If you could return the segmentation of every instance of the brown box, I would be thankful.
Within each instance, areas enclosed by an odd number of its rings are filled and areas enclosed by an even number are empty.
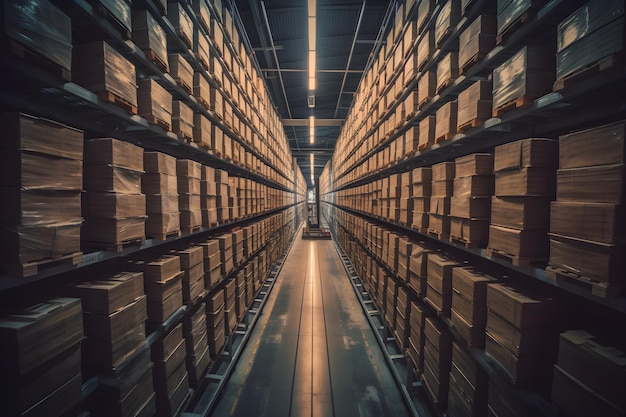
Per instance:
[[[0,144],[0,149],[30,151],[73,160],[83,160],[83,132],[56,122],[22,113],[13,112],[0,114],[0,120],[5,132],[3,140]]]
[[[172,156],[159,152],[154,152],[144,152],[144,169],[146,173],[158,173],[176,176],[176,158]]]
[[[439,215],[432,213],[428,213],[428,228],[429,232],[437,233],[441,238],[445,238],[449,237],[450,231],[450,217],[446,215]]]
[[[171,130],[172,122],[172,96],[167,90],[152,79],[142,79],[138,81],[138,88],[137,92],[138,98],[138,114],[146,119],[150,123],[160,125],[167,131]]]
[[[8,188],[0,187],[0,193],[5,200],[4,204],[0,206],[0,217],[5,225],[35,225],[45,223],[57,223],[67,221],[72,221],[77,222],[81,220],[81,193],[77,191],[63,191],[29,190],[21,188]]]
[[[137,107],[137,98],[135,66],[106,42],[100,41],[82,45],[74,46],[72,52],[72,73],[74,82],[95,93],[106,92],[110,93],[131,106]],[[111,97],[106,101],[113,101]]]
[[[170,73],[179,86],[183,88],[187,93],[191,94],[193,93],[194,79],[194,72],[192,67],[186,59],[180,54],[169,54],[168,57],[170,69]]]
[[[130,143],[111,138],[100,138],[86,141],[84,160],[85,165],[109,165],[139,172],[143,172],[144,168],[143,157],[143,148]]]
[[[623,120],[616,123],[577,132],[559,137],[559,168],[563,169],[587,167],[593,166],[622,164],[626,162],[626,148],[624,145],[624,140],[626,124]]]
[[[429,71],[424,72],[418,80],[418,107],[421,108],[427,103],[433,99],[437,93],[436,91],[438,83],[437,82],[438,78],[436,72],[432,70],[427,70]],[[422,143],[421,134],[421,127],[420,130],[420,143]]]
[[[83,211],[86,218],[97,217],[114,218],[118,219],[134,217],[141,217],[146,215],[146,196],[142,194],[126,194],[97,192],[84,193],[82,202],[83,206]]]
[[[442,162],[432,166],[432,181],[454,180],[455,175],[455,162]]]
[[[63,158],[37,152],[3,150],[0,154],[0,187],[17,187],[32,190],[40,189],[57,190],[68,190],[81,191],[83,184],[83,166],[82,161]]]
[[[444,3],[441,8],[435,22],[435,42],[438,47],[442,45],[445,40],[454,30],[460,18],[460,0],[451,0]]]
[[[451,201],[450,216],[468,219],[489,219],[491,211],[491,198],[475,197],[462,197],[452,196]]]
[[[550,234],[550,265],[565,271],[570,272],[593,281],[616,283],[623,286],[624,280],[623,272],[625,266],[623,254],[626,249],[626,244],[622,242],[614,244],[599,243]],[[600,288],[592,288],[602,293],[607,289]]]
[[[436,87],[436,91],[438,94],[453,83],[459,75],[458,58],[458,52],[450,51],[438,62],[437,66]]]
[[[474,269],[471,267],[459,267],[452,270],[452,288],[453,292],[452,303],[452,309],[471,326],[482,326],[483,332],[487,319],[487,285],[497,282],[494,278]]]
[[[509,103],[519,100],[525,101],[520,105],[516,104],[516,108],[524,107],[531,104],[533,100],[552,91],[552,87],[555,77],[555,58],[554,51],[542,46],[533,46],[527,45],[500,66],[493,70],[493,117],[500,116],[500,109],[505,110]]]
[[[80,343],[83,337],[83,328],[80,298],[54,298],[43,303],[32,306],[19,313],[8,315],[0,320],[0,346],[5,353],[0,358],[4,374],[11,376],[16,380],[34,370],[67,349]]]
[[[493,175],[493,155],[488,153],[475,153],[463,157],[455,158],[455,179],[458,178],[472,176],[488,176]]]
[[[491,117],[492,109],[491,91],[492,87],[491,81],[487,80],[479,80],[466,89],[459,93],[458,98],[457,126],[460,132],[470,127],[476,127]]]
[[[425,297],[430,301],[434,301],[439,310],[448,316],[451,305],[452,297],[452,272],[455,267],[460,265],[456,262],[435,254],[428,255],[427,278],[428,289]],[[438,294],[432,294],[430,289],[434,290]],[[436,301],[440,295],[440,304]],[[433,300],[433,295],[436,297]]]
[[[430,207],[429,212],[434,214],[443,215],[450,215],[450,207],[451,197],[432,197],[430,200]]]
[[[143,274],[140,272],[122,272],[102,281],[86,282],[75,286],[75,294],[81,298],[83,311],[91,313],[109,315],[129,304],[143,295]]]
[[[490,175],[475,175],[477,176],[455,177],[453,184],[453,195],[456,197],[490,197],[493,193],[494,178]]]
[[[499,252],[515,257],[542,258],[547,257],[548,253],[548,240],[546,231],[521,230],[491,225],[489,228],[489,248]]]
[[[618,206],[613,204],[593,203],[586,203],[564,202],[559,201],[551,203],[550,220],[550,232],[559,235],[585,240],[603,243],[616,243],[616,240],[626,237],[626,213],[623,206]]]
[[[85,165],[84,186],[87,191],[94,192],[114,192],[120,194],[140,194],[142,191],[141,186],[142,172],[105,164],[101,165]]]
[[[137,328],[142,325],[147,319],[146,296],[142,295],[109,315],[103,314],[85,313],[83,317],[84,321],[84,328],[86,337],[114,344],[130,332],[138,333],[139,337],[136,339],[142,339],[141,331],[137,332]],[[142,336],[145,337],[145,332]]]
[[[432,169],[429,167],[419,167],[421,168],[416,168],[412,171],[411,176],[413,184],[426,183],[430,183],[432,180]]]
[[[37,270],[28,269],[26,263],[59,257],[70,254],[79,255],[80,249],[80,236],[81,222],[65,222],[30,226],[0,227],[0,240],[4,245],[4,250],[0,252],[0,261],[12,265],[24,265],[20,275],[27,276],[36,274]]]
[[[432,182],[432,190],[431,192],[433,197],[450,197],[453,195],[454,185],[454,180],[438,180]],[[431,198],[431,208],[433,201]],[[449,199],[448,201],[448,207],[449,205]]]
[[[165,213],[178,213],[179,209],[179,198],[178,194],[150,194],[146,196],[146,211],[148,214]]]
[[[132,41],[142,50],[147,54],[148,58],[159,63],[163,68],[164,72],[169,72],[167,49],[167,41],[165,32],[148,10],[138,10],[132,12]]]
[[[489,236],[489,220],[483,219],[471,219],[467,218],[451,217],[450,220],[450,237],[460,240],[464,242],[482,246],[487,244]]]
[[[557,147],[558,142],[550,139],[532,138],[513,142],[495,147],[494,157],[494,172],[498,172],[506,170],[519,170],[528,167],[541,168],[556,168],[558,151]]]
[[[495,47],[496,41],[496,20],[494,16],[488,15],[479,15],[459,36],[459,66],[464,73],[470,66],[479,61]]]
[[[151,200],[151,196],[156,195],[161,195],[169,197],[178,196],[178,180],[175,175],[161,174],[144,174],[141,178],[141,190],[147,197],[147,211],[151,213],[153,205],[153,200]]]
[[[582,168],[563,169],[557,170],[557,200],[562,201],[620,204],[626,194],[626,182],[624,179],[624,164],[616,164],[614,165],[605,165]]]
[[[172,132],[176,134],[180,137],[185,138],[189,140],[193,140],[193,110],[183,102],[175,99],[172,103]]]
[[[180,273],[181,269],[181,261],[179,256],[167,255],[143,265],[144,277],[146,282],[153,282],[164,281]]]
[[[496,173],[495,178],[495,195],[499,197],[529,196],[542,197],[550,197],[554,195],[555,184],[554,181],[554,170],[549,168],[540,168],[528,167],[517,170],[509,170]]]
[[[491,224],[500,226],[528,230],[547,230],[549,226],[550,216],[550,202],[548,198],[540,197],[493,197],[491,204]]]
[[[200,144],[204,148],[211,148],[212,140],[212,124],[210,120],[203,115],[198,113],[194,113],[193,126],[193,141]]]
[[[178,177],[192,178],[199,179],[201,178],[201,164],[195,161],[185,159],[183,160],[176,160],[176,173]]]
[[[85,245],[94,244],[93,247],[104,246],[98,244],[121,244],[132,241],[140,241],[145,239],[145,216],[139,217],[118,218],[102,217],[98,217],[86,218],[81,228],[81,239]]]
[[[167,17],[176,31],[179,38],[186,44],[188,48],[192,48],[193,32],[193,23],[181,4],[173,3],[175,4],[169,3],[167,7]]]
[[[457,100],[453,100],[447,102],[436,111],[436,120],[435,137],[437,142],[452,138],[457,131]]]
[[[516,288],[507,284],[496,283],[487,286],[487,307],[496,314],[507,322],[519,329],[538,327],[545,327],[556,322],[558,309],[557,300],[544,293],[526,288]]]
[[[431,58],[435,50],[434,30],[427,30],[420,40],[418,44],[416,60],[416,66],[419,71],[421,71],[425,65]]]

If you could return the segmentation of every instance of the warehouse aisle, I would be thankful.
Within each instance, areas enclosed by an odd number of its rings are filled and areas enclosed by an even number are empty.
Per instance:
[[[331,241],[304,241],[299,238],[294,244],[266,306],[215,411],[212,416],[335,416],[339,417],[364,416],[407,416],[408,412],[346,275],[338,255]]]

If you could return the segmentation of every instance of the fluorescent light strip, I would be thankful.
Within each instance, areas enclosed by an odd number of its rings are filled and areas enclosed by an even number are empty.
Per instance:
[[[308,0],[308,53],[308,88],[311,92],[316,89],[316,18],[316,0]]]
[[[314,144],[315,136],[315,120],[314,116],[310,116],[309,119],[309,130],[310,144]]]

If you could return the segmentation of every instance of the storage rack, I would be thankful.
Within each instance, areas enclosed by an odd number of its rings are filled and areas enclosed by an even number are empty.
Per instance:
[[[464,261],[496,276],[506,276],[527,281],[557,291],[560,296],[574,301],[584,309],[592,310],[612,323],[622,323],[626,313],[626,298],[622,296],[605,298],[592,294],[590,290],[569,282],[547,278],[545,268],[533,266],[516,266],[501,258],[488,256],[486,250],[439,239],[388,218],[379,216],[336,201],[337,192],[351,190],[383,178],[479,152],[490,152],[496,146],[531,137],[555,138],[569,132],[602,125],[622,119],[626,105],[623,95],[614,93],[626,88],[626,75],[622,65],[613,70],[591,73],[558,91],[548,93],[534,100],[529,106],[513,110],[499,117],[493,117],[452,137],[438,142],[423,150],[413,150],[400,159],[393,159],[385,166],[367,170],[367,162],[427,116],[433,115],[443,104],[456,98],[459,93],[478,80],[487,79],[493,70],[515,54],[520,48],[528,44],[553,43],[557,25],[586,2],[548,1],[526,17],[523,24],[507,35],[505,39],[409,116],[378,139],[374,135],[393,116],[395,111],[417,86],[416,75],[401,85],[401,90],[380,115],[378,104],[396,85],[408,60],[414,58],[419,43],[435,25],[435,20],[445,2],[417,1],[405,3],[405,18],[401,31],[396,32],[392,46],[388,43],[374,59],[378,62],[362,80],[343,128],[332,160],[325,168],[319,181],[323,212],[330,222],[334,240],[346,255],[348,263],[354,263],[339,237],[340,232],[357,243],[359,248],[400,285],[404,286],[417,300],[422,298],[406,285],[362,242],[363,238],[338,220],[342,212],[371,223],[458,260]],[[495,2],[467,1],[465,12],[436,51],[428,58],[420,73],[432,70],[447,51],[453,50],[460,34],[481,14],[495,12]],[[465,348],[479,366],[486,371],[490,378],[506,389],[508,384],[500,369],[486,357],[484,350],[468,348],[446,317],[439,316],[439,320]],[[400,65],[394,64],[394,56],[418,15],[418,5],[429,2],[432,9],[426,21],[403,54]],[[536,408],[539,415],[553,415],[554,411],[544,398],[535,393],[511,388],[507,393],[522,402]],[[411,392],[422,384],[410,378],[403,388]],[[386,74],[386,84],[374,94],[369,93]],[[385,72],[388,65],[396,65],[391,76]],[[368,305],[366,311],[377,312],[377,307]],[[392,358],[396,351],[383,349]],[[355,291],[362,292],[363,288],[359,284]]]
[[[304,218],[306,183],[295,160],[291,155],[284,132],[278,130],[278,118],[250,45],[246,38],[237,46],[228,36],[222,17],[221,4],[205,0],[199,0],[209,9],[211,21],[223,34],[225,46],[245,74],[247,90],[227,69],[221,51],[214,43],[187,1],[178,2],[200,32],[210,40],[210,56],[224,69],[223,74],[239,91],[239,98],[244,101],[248,112],[244,113],[230,96],[223,94],[234,114],[246,126],[248,137],[230,127],[213,111],[201,105],[195,97],[181,88],[171,76],[151,60],[130,38],[130,34],[97,1],[77,0],[54,0],[54,4],[70,17],[75,30],[74,39],[85,40],[95,37],[108,43],[136,67],[138,76],[153,79],[176,99],[181,100],[195,112],[204,116],[263,165],[247,166],[235,160],[228,160],[211,150],[205,149],[111,103],[103,101],[95,93],[67,80],[64,73],[43,68],[30,61],[9,53],[3,55],[3,75],[0,104],[4,110],[24,112],[53,120],[85,131],[85,137],[111,137],[138,145],[146,150],[158,151],[182,159],[189,159],[227,172],[232,176],[249,179],[290,196],[285,205],[273,207],[254,214],[164,240],[147,239],[140,245],[126,247],[117,252],[101,250],[85,252],[80,263],[73,265],[63,264],[42,269],[33,277],[21,278],[0,274],[0,298],[3,302],[3,309],[21,309],[26,299],[43,297],[37,289],[60,291],[68,284],[84,281],[89,272],[116,270],[129,258],[161,254],[207,240],[233,228],[242,227],[283,213],[288,221],[242,263],[212,286],[204,298],[223,290],[224,285],[258,255],[272,248],[279,233],[283,233],[292,243]],[[211,395],[210,406],[214,403],[247,340],[289,250],[288,245],[272,265],[241,325],[228,337],[225,346],[206,372],[205,381],[199,390],[191,390],[176,416],[189,410],[192,416],[204,408],[206,399]],[[148,11],[167,35],[168,52],[178,52],[190,62],[194,71],[201,74],[213,89],[221,89],[221,84],[199,61],[195,55],[182,41],[157,0],[133,1],[133,9]],[[141,347],[123,362],[119,369],[124,368],[195,311],[201,303],[184,305],[159,326],[151,329]],[[83,402],[103,384],[97,374],[82,383]],[[248,139],[255,134],[261,145],[256,147]],[[81,403],[77,409],[70,410],[66,415],[74,414],[83,409]],[[268,108],[259,107],[268,102]]]

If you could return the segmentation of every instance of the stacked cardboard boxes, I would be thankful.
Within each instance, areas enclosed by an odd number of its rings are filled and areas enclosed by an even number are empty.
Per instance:
[[[220,290],[213,293],[207,298],[206,312],[207,318],[207,331],[209,350],[210,356],[215,359],[225,345],[225,302],[224,291]]]
[[[412,251],[409,262],[409,266],[408,285],[418,296],[422,297],[426,294],[427,288],[427,272],[428,256],[431,251],[421,244],[419,245],[413,245]]]
[[[441,240],[447,239],[450,234],[450,205],[454,187],[455,166],[455,162],[443,162],[432,166],[432,196],[430,202],[430,206],[428,228],[428,232],[434,234]]]
[[[560,335],[558,359],[557,363],[554,367],[554,373],[552,389],[552,399],[558,410],[563,413],[573,417],[580,417],[592,414],[607,416],[617,416],[626,414],[626,400],[623,394],[626,384],[626,363],[624,350],[605,342],[602,338],[598,338],[583,330],[569,330]]]
[[[448,399],[448,415],[462,417],[477,417],[487,415],[488,376],[484,369],[471,357],[465,349],[455,342],[453,342],[452,349],[452,362],[450,374],[450,387]]]
[[[169,235],[180,235],[180,220],[178,186],[178,182],[176,173],[177,167],[176,159],[171,156],[157,152],[144,152],[144,167],[145,173],[142,177],[142,191],[146,196],[146,210],[148,217],[146,224],[146,236],[163,240]]]
[[[529,289],[519,289],[508,285],[495,283],[487,286],[487,295],[486,354],[498,363],[513,386],[549,390],[552,366],[556,357],[558,341],[559,311],[557,300],[545,294]]]
[[[176,160],[177,182],[179,197],[180,225],[183,233],[190,233],[199,229],[202,225],[201,202],[201,164],[197,162],[189,160]]]
[[[547,274],[554,279],[570,278],[590,286],[592,293],[605,297],[617,295],[626,285],[623,272],[625,263],[623,255],[626,248],[626,212],[625,208],[626,184],[624,170],[626,155],[624,141],[626,122],[620,122],[563,136],[559,139],[560,161],[557,176],[557,201],[552,203],[550,218],[550,266]]]
[[[183,302],[188,305],[196,304],[206,293],[205,287],[204,250],[202,246],[193,246],[176,253],[180,259],[181,268],[183,272],[182,281],[182,290]]]
[[[218,187],[215,181],[215,169],[211,167],[203,165],[201,168],[201,179],[200,188],[202,225],[205,227],[210,227],[216,225],[218,221],[217,199],[218,193]]]
[[[162,86],[152,79],[141,79],[137,81],[138,87],[137,93],[138,97],[138,114],[146,119],[149,123],[157,125],[161,127],[166,131],[172,131],[172,95]]]
[[[135,241],[142,243],[145,239],[146,198],[141,192],[141,179],[143,172],[143,149],[132,144],[109,138],[92,139],[86,143],[84,168],[85,172],[85,186],[86,192],[83,196],[83,212],[85,223],[81,231],[82,239],[88,245],[112,246],[119,250],[122,244]]]
[[[148,10],[137,10],[132,13],[132,40],[144,53],[148,59],[160,66],[164,72],[169,72],[167,48],[167,41],[165,32]]]
[[[223,289],[224,295],[224,310],[225,336],[231,336],[236,328],[238,320],[237,321],[236,300],[236,281],[234,278],[227,281]]]
[[[548,255],[549,203],[553,199],[555,184],[554,179],[556,164],[557,142],[547,139],[525,139],[496,147],[494,157],[495,191],[491,209],[491,222],[489,233],[488,255],[503,256],[511,260],[514,265],[521,265],[546,259]]]
[[[459,70],[462,75],[473,65],[480,60],[495,47],[496,23],[495,16],[484,14],[477,17],[459,36]],[[487,113],[488,118],[490,114],[490,108]]]
[[[453,270],[460,266],[457,262],[437,254],[429,254],[427,262],[427,287],[426,296],[424,300],[443,316],[449,317],[452,301],[452,280]]]
[[[179,137],[188,141],[193,141],[194,123],[194,114],[192,109],[185,103],[179,100],[172,100],[172,132],[179,136]]]
[[[207,327],[206,304],[201,302],[193,314],[184,318],[183,323],[183,331],[186,347],[186,366],[189,379],[189,383],[192,388],[197,388],[211,362],[210,358],[207,335]]]
[[[491,117],[492,101],[492,84],[491,80],[479,80],[466,89],[459,93],[458,98],[457,129],[459,132],[463,132],[469,128],[476,127],[480,125]]]
[[[0,239],[3,243],[0,259],[10,274],[21,276],[34,275],[44,260],[66,256],[67,260],[74,264],[81,261],[80,245],[81,209],[80,193],[83,187],[83,132],[54,122],[18,113],[8,113],[1,116],[2,123],[5,128],[5,138],[0,145],[0,185],[6,200],[0,209],[3,224],[0,228]]]
[[[181,308],[183,304],[182,293],[182,277],[184,274],[181,270],[180,256],[166,255],[158,259],[150,262],[138,261],[134,267],[143,270],[144,274],[144,286],[147,297],[148,309],[148,323],[152,325],[160,325]]]
[[[425,319],[424,336],[425,336],[424,353],[424,371],[422,375],[422,380],[435,406],[439,410],[445,410],[447,407],[448,394],[450,379],[450,372],[452,356],[452,338],[450,333],[435,319],[430,317]]]
[[[222,223],[227,222],[231,219],[230,212],[229,198],[231,193],[228,173],[225,171],[216,169],[214,172],[215,174],[215,180],[217,188],[217,197],[216,201],[218,222]]]
[[[153,373],[153,379],[156,396],[156,416],[170,416],[177,415],[180,408],[189,394],[189,382],[186,365],[186,343],[183,337],[182,323],[179,323],[177,326],[152,345],[152,360],[154,364]]]
[[[0,348],[3,353],[0,357],[1,368],[0,379],[3,388],[1,395],[3,411],[10,415],[61,416],[82,400],[81,389],[82,376],[81,371],[81,341],[83,337],[83,328],[80,298],[55,298],[41,304],[35,305],[17,313],[9,315],[0,320]]]
[[[473,154],[455,159],[455,176],[451,201],[450,241],[458,242],[469,247],[486,247],[488,240],[491,198],[493,194],[493,159],[492,154]]]
[[[219,240],[212,239],[199,244],[203,249],[204,279],[204,285],[205,289],[209,290],[215,287],[219,282],[222,276],[221,259],[221,255],[219,247]]]
[[[428,228],[428,217],[429,217],[432,189],[432,169],[429,167],[415,168],[412,173],[412,185],[413,205],[412,228],[422,232],[426,232]]]
[[[412,300],[410,303],[409,324],[408,347],[408,354],[418,374],[422,373],[424,369],[424,347],[425,341],[424,332],[425,322],[426,318],[430,316],[430,310],[418,300]]]
[[[83,343],[83,368],[90,372],[95,372],[102,383],[96,395],[95,415],[104,416],[133,416],[154,411],[154,395],[152,383],[152,364],[147,350],[142,353],[145,345],[145,322],[147,318],[146,299],[142,272],[121,273],[104,280],[85,283],[76,286],[76,293],[81,297],[84,313],[84,327],[86,339]]]
[[[471,267],[463,267],[461,268],[454,268],[452,272],[452,300],[451,323],[452,327],[456,329],[461,338],[472,348],[479,348],[485,345],[485,329],[487,318],[487,285],[496,281],[495,279]]]

